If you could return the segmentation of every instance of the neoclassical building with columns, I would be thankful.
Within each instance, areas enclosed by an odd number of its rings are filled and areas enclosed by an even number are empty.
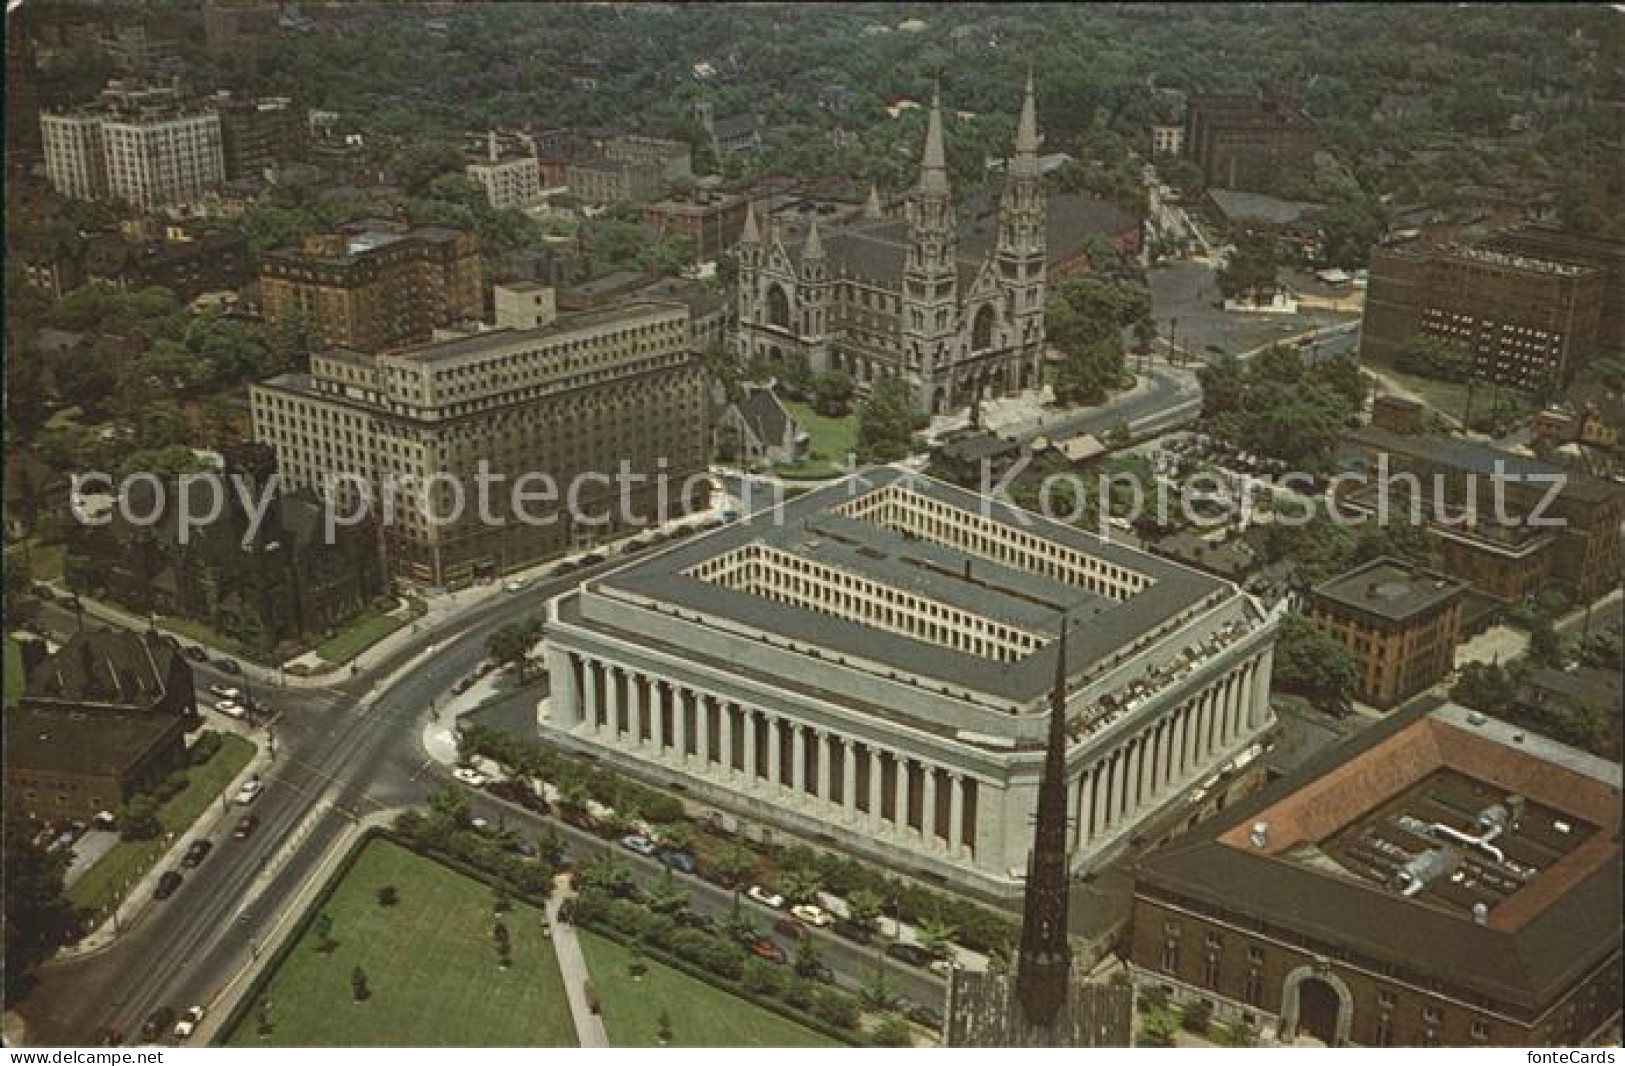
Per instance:
[[[643,778],[799,836],[987,894],[1019,894],[1027,861],[1063,618],[1071,628],[1066,646],[1069,839],[1073,869],[1089,870],[1120,850],[1137,829],[1254,743],[1271,723],[1268,695],[1274,622],[1255,601],[1226,582],[899,468],[875,468],[591,580],[549,603],[546,652],[551,694],[538,709],[542,736]]]

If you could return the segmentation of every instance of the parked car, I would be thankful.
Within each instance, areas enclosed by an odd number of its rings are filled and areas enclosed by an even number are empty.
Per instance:
[[[470,767],[456,767],[452,773],[455,779],[471,787],[477,788],[486,784],[488,779],[484,774]]]
[[[189,846],[181,861],[182,867],[193,868],[199,865],[212,850],[212,841],[205,839],[197,839]]]
[[[517,578],[507,582],[505,586],[505,591],[509,593],[518,593],[523,591],[531,585],[531,579],[527,578]]]
[[[240,719],[244,717],[246,711],[238,704],[231,700],[221,700],[214,705],[214,709],[218,712],[234,719]]]
[[[844,919],[836,919],[831,928],[835,934],[853,942],[866,945],[870,943],[873,935],[871,930],[860,924]]]
[[[206,650],[200,646],[194,645],[189,645],[182,648],[182,653],[189,661],[202,663],[208,661],[208,654]]]
[[[947,978],[951,970],[955,968],[956,964],[950,960],[941,958],[933,958],[928,965],[929,970],[940,977]]]
[[[784,964],[787,960],[787,956],[781,947],[769,938],[765,937],[759,937],[751,942],[750,949],[753,955],[764,960],[778,964]]]
[[[173,1028],[173,1036],[178,1040],[186,1040],[192,1036],[205,1014],[205,1008],[200,1005],[195,1005],[188,1008]]]
[[[782,909],[785,904],[784,896],[772,892],[759,885],[751,885],[746,894],[753,900],[775,909]]]
[[[940,1031],[942,1027],[942,1017],[937,1011],[925,1005],[917,1004],[910,1006],[906,1012],[906,1016],[909,1020],[927,1028]]]
[[[890,957],[895,958],[910,965],[922,968],[928,967],[935,958],[930,952],[916,944],[897,942],[886,945],[885,954]]]
[[[661,849],[657,854],[658,860],[667,867],[685,874],[695,874],[696,865],[694,857],[686,852],[668,849]]]
[[[241,818],[237,823],[233,831],[233,837],[238,840],[249,838],[260,823],[260,819],[257,815],[249,814]]]
[[[789,917],[778,919],[774,925],[774,931],[791,940],[799,941],[808,937],[809,933],[800,925]]]
[[[257,777],[251,779],[243,784],[234,796],[234,803],[243,806],[251,804],[257,800],[263,790],[262,782]]]
[[[212,695],[225,700],[236,701],[242,698],[242,694],[240,690],[236,688],[220,684],[211,684],[208,690]]]
[[[152,1011],[144,1022],[140,1031],[140,1039],[145,1043],[152,1043],[157,1041],[161,1035],[171,1030],[176,1020],[176,1013],[173,1008],[166,1006],[160,1006]]]
[[[597,553],[589,553],[579,559],[579,565],[583,567],[587,567],[599,564],[605,561],[605,557],[601,554]]]
[[[179,872],[171,870],[162,874],[154,892],[154,900],[168,900],[183,883],[183,877]]]
[[[800,921],[813,926],[821,928],[831,925],[834,920],[832,915],[818,906],[807,904],[800,904],[791,908],[790,913]]]
[[[212,665],[217,669],[224,673],[232,675],[240,675],[243,673],[242,668],[234,659],[223,657],[213,659]]]
[[[35,597],[45,602],[53,602],[55,599],[55,593],[48,585],[38,582],[31,584],[30,590]]]
[[[626,849],[643,856],[653,856],[657,850],[657,845],[647,837],[636,834],[631,834],[620,838],[619,843]]]

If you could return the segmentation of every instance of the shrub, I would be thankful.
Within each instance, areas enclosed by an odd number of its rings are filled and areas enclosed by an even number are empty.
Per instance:
[[[856,1030],[860,1019],[860,1009],[855,999],[843,993],[827,988],[816,995],[812,1008],[815,1015],[828,1023],[844,1029]]]
[[[385,907],[392,907],[398,904],[400,899],[399,893],[396,887],[392,885],[385,885],[378,889],[376,894],[378,905]]]
[[[219,732],[209,731],[199,735],[189,748],[187,754],[189,763],[194,766],[206,763],[212,759],[219,751],[223,745],[223,736]]]
[[[886,1016],[874,1029],[871,1034],[871,1039],[874,1044],[884,1047],[908,1047],[912,1045],[912,1037],[906,1022],[894,1016]]]
[[[1206,1034],[1212,1022],[1212,1006],[1204,1000],[1196,1000],[1184,1008],[1181,1024],[1186,1031],[1197,1034]]]

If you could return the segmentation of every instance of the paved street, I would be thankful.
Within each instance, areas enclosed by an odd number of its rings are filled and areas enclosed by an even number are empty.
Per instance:
[[[421,751],[417,724],[433,700],[442,698],[456,679],[471,671],[483,656],[484,638],[500,625],[540,609],[543,600],[614,564],[606,563],[563,579],[540,582],[524,595],[492,597],[433,633],[422,633],[368,670],[329,689],[289,688],[258,693],[281,712],[275,724],[279,755],[254,810],[263,821],[249,840],[219,839],[213,853],[168,901],[147,908],[117,942],[99,954],[54,961],[39,970],[37,987],[15,1007],[27,1021],[31,1042],[49,1045],[93,1045],[104,1028],[115,1025],[131,1036],[154,1006],[209,1003],[290,910],[288,904],[346,826],[373,812],[420,803],[439,778]],[[196,670],[199,688],[218,680],[241,683],[200,665]]]

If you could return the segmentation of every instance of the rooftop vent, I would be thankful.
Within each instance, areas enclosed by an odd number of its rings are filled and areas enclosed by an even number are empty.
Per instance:
[[[1249,838],[1254,847],[1261,848],[1267,847],[1269,826],[1267,821],[1261,820],[1253,824]]]
[[[1487,924],[1489,912],[1488,904],[1482,901],[1474,903],[1472,910],[1472,914],[1474,922],[1479,925],[1483,925]]]

